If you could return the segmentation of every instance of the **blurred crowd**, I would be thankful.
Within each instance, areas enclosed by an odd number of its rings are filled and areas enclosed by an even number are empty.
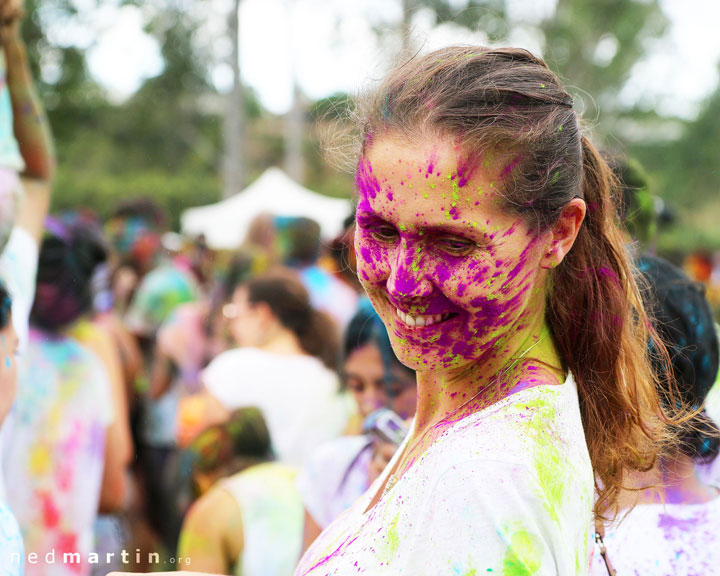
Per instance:
[[[2,550],[21,550],[26,575],[104,574],[110,570],[146,570],[182,568],[219,573],[291,575],[303,549],[371,485],[408,432],[416,402],[414,374],[395,359],[385,328],[369,304],[355,276],[350,213],[343,234],[333,240],[322,239],[319,225],[310,219],[260,215],[253,224],[244,243],[233,252],[214,252],[201,238],[183,238],[169,231],[167,215],[150,199],[127,200],[105,222],[82,210],[47,217],[55,165],[49,129],[33,87],[17,28],[4,31],[0,91],[0,224],[3,236],[0,269],[1,418],[8,414],[3,426],[0,524],[6,537],[11,511],[19,526],[23,542],[7,537]],[[701,350],[714,357],[705,376],[698,368],[689,378],[705,379],[692,390],[699,407],[717,374],[717,338]],[[702,467],[718,451],[715,443],[698,449]],[[720,282],[717,261],[706,280]],[[668,278],[672,273],[647,266],[657,277]],[[706,335],[714,332],[711,319],[703,324]]]

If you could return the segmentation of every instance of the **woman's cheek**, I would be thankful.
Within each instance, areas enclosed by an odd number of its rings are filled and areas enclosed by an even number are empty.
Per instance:
[[[386,280],[389,274],[389,260],[388,251],[377,245],[377,243],[368,238],[364,231],[358,230],[355,236],[355,248],[357,263],[357,269],[359,280],[366,288],[371,285],[379,284]]]

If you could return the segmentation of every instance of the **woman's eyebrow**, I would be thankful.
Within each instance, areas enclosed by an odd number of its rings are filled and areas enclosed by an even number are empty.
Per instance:
[[[482,235],[482,231],[478,228],[469,224],[463,224],[459,223],[447,222],[448,223],[432,224],[424,224],[417,227],[421,232],[433,235],[447,235],[447,234],[467,237],[470,236],[474,237]]]

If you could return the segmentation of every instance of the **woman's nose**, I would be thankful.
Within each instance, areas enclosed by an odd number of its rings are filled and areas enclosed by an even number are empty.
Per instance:
[[[390,274],[387,281],[387,291],[397,301],[428,296],[433,292],[433,286],[428,277],[428,273],[421,246],[410,244],[403,240],[397,249],[397,254],[390,268]]]

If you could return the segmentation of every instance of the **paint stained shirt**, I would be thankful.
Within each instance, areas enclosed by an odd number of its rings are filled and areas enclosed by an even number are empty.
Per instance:
[[[419,576],[500,574],[508,576],[565,576],[587,574],[593,490],[593,476],[580,416],[576,386],[571,376],[562,386],[543,385],[522,390],[449,426],[376,505],[365,512],[375,493],[383,483],[402,449],[360,500],[326,530],[307,551],[296,570],[296,576],[362,574]]]
[[[95,355],[75,340],[64,336],[51,336],[31,328],[27,351],[19,365],[18,394],[8,425],[4,467],[9,506],[17,518],[25,542],[26,554],[38,553],[37,564],[29,563],[25,566],[27,576],[71,575],[80,576],[89,574],[88,555],[93,549],[93,527],[97,514],[105,455],[105,434],[112,420],[112,409],[109,380],[105,367]]]
[[[609,559],[619,576],[720,576],[720,496],[707,503],[690,505],[670,504],[645,504],[636,506],[614,529],[606,529],[605,541]],[[607,570],[599,554],[593,554],[591,575],[596,576],[607,576]]]

